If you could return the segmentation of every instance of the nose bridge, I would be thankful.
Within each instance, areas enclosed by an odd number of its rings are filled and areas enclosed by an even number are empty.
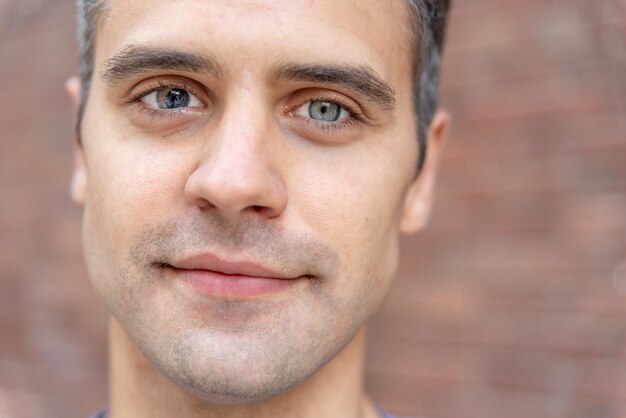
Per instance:
[[[286,204],[286,193],[283,186],[281,176],[274,168],[272,156],[268,151],[272,139],[272,114],[259,96],[249,89],[238,89],[237,93],[225,105],[213,129],[208,130],[203,141],[202,153],[198,166],[189,178],[186,187],[186,193],[190,201],[203,208],[211,207],[229,217],[236,217],[247,211],[261,212],[268,216],[274,217],[281,213]]]
[[[268,169],[269,162],[265,152],[270,133],[268,117],[265,113],[261,104],[254,103],[252,97],[247,99],[234,102],[225,108],[218,127],[213,135],[207,139],[208,145],[204,158],[204,162],[215,166],[222,170],[230,172],[232,176],[246,176],[252,171]]]

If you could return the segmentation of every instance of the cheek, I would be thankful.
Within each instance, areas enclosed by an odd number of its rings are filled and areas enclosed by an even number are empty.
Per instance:
[[[305,208],[299,217],[307,222],[307,228],[337,250],[342,260],[342,276],[353,283],[348,290],[354,292],[356,287],[365,287],[369,284],[386,287],[396,269],[400,217],[405,192],[411,179],[410,161],[393,155],[394,149],[383,153],[380,146],[374,151],[364,146],[343,149],[347,154],[335,159],[319,158],[307,164],[301,164],[305,173],[297,184],[295,201],[303,203],[296,206]],[[323,167],[319,165],[319,160],[324,162]]]
[[[181,141],[174,138],[153,138],[136,129],[123,114],[121,110],[103,97],[103,88],[96,83],[92,87],[90,100],[96,108],[86,110],[84,124],[88,184],[85,208],[85,214],[90,213],[94,222],[92,226],[103,240],[106,236],[112,246],[123,246],[137,231],[159,219],[159,215],[179,205],[184,185],[185,158],[181,158]]]
[[[128,245],[144,230],[182,207],[184,200],[183,193],[187,168],[184,164],[184,159],[176,152],[163,153],[147,145],[146,141],[117,137],[115,132],[105,132],[104,134],[90,137],[90,143],[88,149],[88,181],[84,217],[84,237],[86,248],[100,257],[120,266],[128,259],[129,251]]]

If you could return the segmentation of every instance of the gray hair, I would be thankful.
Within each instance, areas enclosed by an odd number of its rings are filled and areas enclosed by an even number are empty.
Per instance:
[[[418,51],[415,55],[413,69],[414,73],[413,96],[414,108],[416,113],[419,151],[417,170],[419,174],[425,159],[427,142],[427,131],[437,109],[439,98],[438,94],[442,52],[445,35],[447,16],[450,0],[410,0],[414,16],[413,23],[414,36],[418,39],[415,46]]]
[[[445,32],[449,0],[410,0],[413,34],[417,41],[416,46],[418,51],[415,55],[413,68],[414,74],[413,100],[417,121],[418,142],[419,148],[418,173],[421,169],[426,155],[427,130],[433,118],[438,105],[438,92],[441,57]],[[80,126],[92,79],[94,62],[94,47],[97,28],[105,7],[105,0],[77,0],[78,12],[79,72],[81,87],[78,120],[78,135],[80,139]]]
[[[105,7],[104,0],[77,0],[77,31],[79,47],[79,76],[81,84],[79,109],[78,110],[78,117],[77,134],[80,141],[81,135],[81,124],[85,107],[90,89],[93,74],[94,60],[94,54],[96,31],[99,21],[103,14],[101,10]]]

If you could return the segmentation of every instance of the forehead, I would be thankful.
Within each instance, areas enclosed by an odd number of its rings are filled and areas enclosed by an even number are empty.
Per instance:
[[[406,1],[401,0],[135,0],[108,0],[105,15],[98,29],[96,63],[106,59],[129,44],[144,44],[172,48],[181,48],[210,53],[221,61],[226,60],[252,71],[258,71],[260,64],[274,65],[276,61],[299,62],[322,61],[367,64],[392,82],[397,82],[410,71],[413,44],[410,29],[411,17]]]

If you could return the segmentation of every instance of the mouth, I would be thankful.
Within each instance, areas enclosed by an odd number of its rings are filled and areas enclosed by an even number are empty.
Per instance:
[[[237,260],[221,258],[211,253],[202,253],[160,265],[166,269],[171,271],[177,279],[206,295],[214,297],[234,299],[247,299],[284,291],[303,280],[312,277],[307,275],[293,275],[273,269],[254,260],[244,259]]]

